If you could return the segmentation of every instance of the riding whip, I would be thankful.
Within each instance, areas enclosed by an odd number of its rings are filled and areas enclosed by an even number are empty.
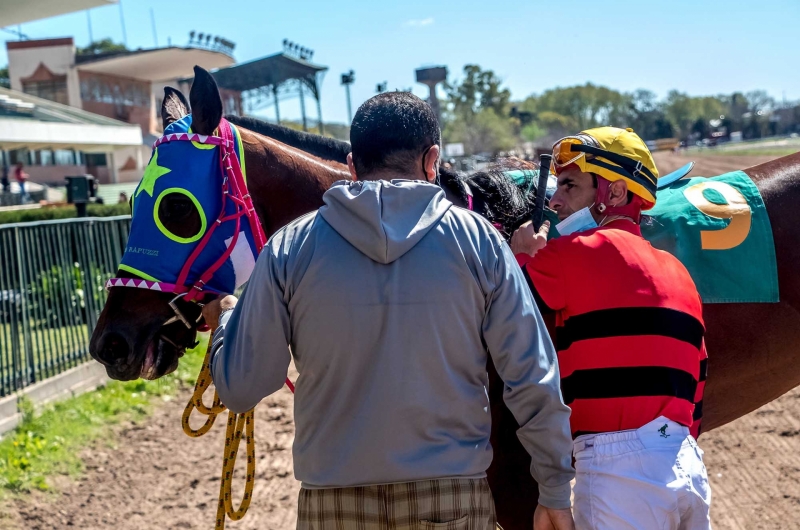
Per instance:
[[[532,221],[534,229],[538,232],[542,225],[544,220],[544,205],[548,180],[549,176],[552,159],[552,154],[542,154],[540,157],[540,164],[539,168],[537,189],[532,216]]]

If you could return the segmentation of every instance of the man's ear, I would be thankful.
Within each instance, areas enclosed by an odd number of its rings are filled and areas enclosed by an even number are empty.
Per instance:
[[[609,190],[609,206],[624,206],[627,202],[627,195],[628,189],[626,180],[620,179],[611,183]]]
[[[347,163],[349,171],[353,181],[358,181],[358,177],[354,166],[352,152],[347,154]]]
[[[426,180],[431,183],[435,183],[437,175],[437,169],[436,164],[440,156],[440,148],[438,145],[434,145],[428,150],[423,159],[423,166]]]

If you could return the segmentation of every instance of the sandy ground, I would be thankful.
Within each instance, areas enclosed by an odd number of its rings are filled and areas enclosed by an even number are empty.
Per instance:
[[[136,530],[147,528],[212,529],[215,514],[224,422],[220,422],[205,438],[187,439],[180,427],[180,417],[187,393],[159,408],[153,416],[139,424],[127,424],[118,429],[113,448],[104,440],[84,452],[88,472],[78,480],[62,479],[55,481],[60,493],[34,493],[7,503],[0,527],[6,529],[47,530],[57,528]],[[749,415],[701,437],[713,492],[713,521],[716,530],[791,530],[800,526],[800,388]],[[241,522],[228,522],[227,529],[294,529],[299,484],[293,479],[291,451],[294,428],[291,418],[292,396],[284,389],[257,407],[256,433],[258,448],[257,481],[251,510]],[[238,493],[244,485],[239,480],[234,488]]]
[[[54,480],[60,493],[34,493],[7,503],[0,525],[3,529],[45,530],[67,528],[132,530],[151,529],[213,529],[217,503],[226,418],[224,414],[203,438],[191,439],[183,433],[179,420],[190,393],[185,392],[177,398],[163,405],[148,419],[140,423],[129,422],[119,428],[111,448],[108,440],[102,440],[83,452],[87,473],[78,480],[62,478]],[[253,501],[249,512],[243,520],[226,524],[226,528],[272,530],[293,528],[296,520],[296,502],[300,484],[293,478],[291,448],[294,432],[291,393],[285,388],[258,406],[256,414],[257,472]],[[245,482],[236,478],[244,476],[244,457],[237,461],[234,490],[237,507]],[[243,443],[239,455],[244,454]]]
[[[767,162],[776,158],[775,156],[699,156],[692,157],[681,154],[675,154],[669,151],[654,152],[654,159],[660,175],[665,175],[677,169],[691,161],[695,161],[695,166],[691,174],[693,176],[716,176],[728,172],[740,169],[744,169]]]

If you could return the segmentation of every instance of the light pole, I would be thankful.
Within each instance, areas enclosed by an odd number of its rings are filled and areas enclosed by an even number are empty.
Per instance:
[[[348,72],[341,75],[341,84],[345,86],[347,99],[348,119],[348,123],[352,123],[351,97],[350,94],[350,85],[354,83],[355,79],[353,69]]]

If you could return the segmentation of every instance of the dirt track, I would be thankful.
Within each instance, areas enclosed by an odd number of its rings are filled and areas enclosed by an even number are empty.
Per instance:
[[[78,482],[64,479],[57,482],[61,494],[33,494],[8,504],[0,527],[8,529],[45,530],[60,528],[135,530],[147,528],[212,528],[215,514],[224,423],[220,423],[205,439],[189,439],[183,434],[179,422],[186,394],[162,406],[150,419],[138,425],[128,424],[120,430],[114,450],[102,442],[84,453],[88,471]],[[789,530],[800,526],[800,402],[800,388],[736,422],[701,437],[713,490],[713,520],[716,530]],[[228,529],[284,530],[294,528],[298,484],[292,476],[291,444],[294,432],[291,395],[284,389],[257,408],[256,434],[258,445],[257,481],[252,508],[242,522],[228,522]]]
[[[773,160],[775,156],[712,156],[708,155],[692,157],[681,154],[674,154],[668,151],[654,152],[654,159],[660,175],[665,175],[677,169],[691,161],[695,161],[695,166],[691,174],[693,176],[704,176],[709,177],[740,169],[744,169]]]
[[[154,415],[140,424],[129,423],[120,429],[113,450],[103,440],[83,454],[88,472],[77,481],[63,479],[55,481],[60,494],[35,493],[11,503],[4,510],[6,517],[0,520],[0,529],[46,530],[65,528],[130,530],[187,528],[202,529],[213,528],[216,512],[226,416],[219,418],[213,429],[202,438],[190,439],[182,431],[180,417],[190,393],[186,392],[158,409]],[[253,502],[249,513],[241,522],[228,522],[226,529],[282,530],[295,527],[298,484],[293,478],[291,448],[294,433],[291,393],[285,388],[258,406],[256,415],[257,471]],[[233,487],[237,507],[245,483],[238,479]],[[242,457],[237,464],[237,477],[243,477],[244,466]]]

